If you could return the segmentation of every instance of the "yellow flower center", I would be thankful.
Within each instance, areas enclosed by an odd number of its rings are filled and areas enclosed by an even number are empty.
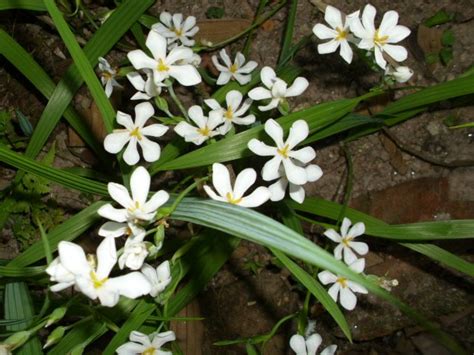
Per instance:
[[[109,72],[105,72],[105,71],[101,73],[101,76],[105,78],[107,80],[113,79],[112,78],[112,74]]]
[[[152,347],[149,347],[151,348],[147,348],[144,352],[143,350],[142,355],[155,355],[156,351],[156,348]]]
[[[289,147],[287,143],[282,149],[277,149],[278,154],[279,154],[284,158],[288,158],[288,153]]]
[[[349,247],[349,244],[354,238],[350,236],[346,237],[342,239],[342,244],[343,244],[348,247]]]
[[[142,135],[138,127],[134,128],[129,134],[130,137],[135,137],[139,140],[140,140],[142,139]]]
[[[235,74],[237,72],[238,68],[239,67],[235,64],[232,64],[229,70],[232,74]]]
[[[169,69],[169,68],[164,62],[161,58],[159,59],[158,60],[157,70],[159,71],[168,71]]]
[[[231,106],[230,105],[226,111],[225,110],[224,116],[226,119],[231,120],[232,120],[233,116],[233,111]]]
[[[90,277],[93,283],[94,288],[97,289],[103,286],[108,279],[108,277],[106,277],[102,279],[98,279],[98,278],[94,271],[91,271],[90,273]]]
[[[341,41],[346,39],[348,34],[347,31],[344,30],[338,27],[336,28],[337,36],[335,37],[336,41]]]
[[[242,201],[242,198],[234,199],[233,195],[231,194],[233,193],[228,192],[226,195],[227,200],[229,203],[237,205],[238,204]]]
[[[176,28],[175,27],[174,32],[178,37],[181,36],[183,32],[182,33],[182,29],[178,28]]]
[[[129,208],[128,209],[129,211],[133,213],[135,211],[138,209],[140,209],[140,203],[137,201],[135,201],[134,205],[133,205]]]
[[[390,37],[386,35],[384,36],[380,36],[379,30],[376,30],[374,37],[374,42],[379,45],[385,45],[387,42],[389,38]]]
[[[204,128],[200,128],[197,130],[199,134],[203,135],[204,136],[209,136],[209,135],[211,131],[206,125]]]
[[[336,281],[338,283],[342,286],[340,287],[346,288],[347,286],[347,279],[343,277],[338,277]]]

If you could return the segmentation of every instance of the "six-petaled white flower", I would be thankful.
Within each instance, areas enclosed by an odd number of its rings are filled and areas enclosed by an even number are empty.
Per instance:
[[[293,335],[290,339],[290,346],[293,351],[298,355],[316,355],[318,349],[322,342],[322,337],[316,333],[309,336],[305,339],[302,335],[297,334]],[[323,355],[333,355],[337,349],[337,345],[330,345],[324,349],[318,354]]]
[[[353,310],[355,307],[358,299],[354,293],[360,293],[367,294],[368,292],[366,288],[342,276],[338,276],[328,271],[323,271],[318,274],[319,280],[325,285],[330,284],[334,284],[329,288],[328,292],[332,299],[336,302],[339,300],[340,304],[347,310]],[[365,266],[365,259],[359,259],[348,266],[356,273],[362,273]]]
[[[98,214],[116,223],[107,222],[103,227],[106,231],[114,236],[119,236],[126,233],[130,224],[137,224],[142,221],[151,221],[154,217],[158,208],[162,206],[169,198],[169,194],[163,190],[156,192],[147,202],[147,198],[149,191],[151,178],[147,170],[143,167],[137,167],[130,177],[131,197],[126,187],[117,183],[108,183],[108,191],[111,197],[123,207],[122,209],[116,209],[110,203],[103,206],[98,210]]]
[[[232,63],[230,58],[224,48],[219,53],[224,65],[220,63],[216,55],[212,55],[212,61],[215,66],[220,72],[219,76],[216,83],[218,85],[224,85],[228,83],[231,79],[235,79],[240,85],[244,85],[250,82],[251,78],[251,72],[256,68],[258,64],[254,61],[250,60],[245,65],[245,58],[243,54],[239,52],[236,55],[234,63]]]
[[[264,67],[261,71],[261,80],[265,87],[258,87],[251,90],[248,95],[252,100],[265,100],[270,99],[270,102],[264,106],[258,106],[259,111],[267,111],[277,107],[282,103],[286,101],[286,98],[291,97],[299,96],[305,91],[309,84],[305,78],[301,77],[297,77],[291,86],[288,87],[288,84],[283,80],[277,77],[275,71],[269,67]]]
[[[148,35],[146,41],[146,45],[149,49],[153,57],[149,57],[143,50],[134,50],[128,53],[128,58],[132,64],[137,69],[150,69],[153,73],[153,78],[156,85],[160,85],[165,80],[171,77],[175,78],[181,85],[188,86],[196,85],[202,81],[201,76],[195,67],[190,64],[179,64],[179,61],[193,59],[193,53],[192,49],[183,46],[175,47],[167,54],[167,43],[166,39],[155,31],[151,30]]]
[[[99,62],[98,67],[99,67],[102,85],[104,85],[105,89],[105,93],[107,97],[111,96],[114,87],[121,87],[121,85],[117,82],[116,78],[117,74],[117,70],[112,67],[104,57],[98,57]]]
[[[127,145],[123,157],[124,161],[129,165],[134,165],[139,161],[140,157],[137,148],[137,143],[141,147],[145,161],[149,162],[153,162],[159,159],[161,152],[159,144],[148,139],[147,136],[152,137],[160,137],[167,132],[168,127],[161,124],[154,124],[147,126],[144,125],[154,113],[154,107],[148,102],[144,102],[135,106],[135,121],[132,120],[131,116],[118,110],[117,117],[117,122],[126,129],[116,129],[105,137],[104,143],[104,147],[107,152],[114,154],[119,152]]]
[[[300,167],[301,164],[305,165],[314,159],[316,155],[314,149],[310,147],[305,147],[294,151],[295,146],[303,141],[309,135],[309,128],[307,123],[303,120],[299,120],[294,122],[290,130],[287,140],[283,142],[283,129],[275,120],[270,119],[265,122],[265,131],[273,140],[276,144],[275,148],[266,144],[254,138],[248,142],[248,148],[254,153],[260,156],[273,156],[273,158],[266,162],[262,169],[262,176],[265,181],[270,181],[278,178],[281,176],[279,168],[282,163],[287,181],[296,185],[302,185],[308,182],[308,175],[304,167]]]
[[[98,299],[103,306],[112,307],[117,304],[121,295],[132,299],[149,294],[151,286],[147,279],[139,272],[134,272],[113,278],[109,277],[110,272],[117,262],[117,256],[115,242],[114,238],[109,237],[104,239],[97,248],[97,262],[92,258],[87,259],[83,249],[78,245],[72,242],[62,241],[58,244],[59,258],[59,263],[70,273],[74,275],[75,279],[75,288],[93,300]]]
[[[349,20],[355,16],[358,16],[358,12],[350,15],[343,20],[343,14],[335,7],[328,5],[325,11],[325,20],[331,27],[321,24],[316,24],[313,28],[313,33],[320,39],[324,40],[328,39],[329,41],[318,45],[318,53],[321,54],[334,53],[339,47],[339,52],[342,58],[348,63],[352,63],[353,53],[348,40],[351,35],[349,31]]]
[[[118,355],[134,355],[138,354],[151,355],[172,355],[172,352],[168,351],[160,350],[165,343],[176,340],[175,333],[172,331],[168,331],[161,333],[153,333],[149,335],[144,334],[137,331],[132,331],[129,336],[130,341],[120,346],[116,351]]]
[[[367,244],[363,242],[355,242],[354,239],[359,236],[365,234],[365,225],[361,222],[356,223],[350,229],[351,223],[350,219],[344,217],[340,230],[340,234],[333,229],[328,229],[323,233],[334,242],[339,243],[334,250],[334,256],[340,261],[344,256],[344,262],[349,265],[356,261],[357,257],[353,250],[357,252],[359,255],[363,255],[367,254],[369,249]]]
[[[402,46],[394,44],[408,37],[411,31],[406,27],[401,25],[397,25],[399,17],[397,11],[389,11],[384,14],[381,22],[380,27],[376,28],[374,23],[376,14],[376,10],[374,6],[367,4],[364,9],[362,15],[362,22],[358,16],[354,16],[350,21],[350,28],[354,35],[361,39],[358,45],[361,49],[369,50],[374,49],[376,63],[384,70],[387,63],[384,57],[384,52],[388,54],[392,59],[398,62],[404,61],[407,57],[407,50]]]
[[[119,268],[122,269],[126,266],[128,268],[132,270],[137,270],[141,268],[145,260],[148,255],[148,250],[146,244],[143,240],[145,235],[144,233],[127,239],[125,243],[122,255],[119,257],[118,262]]]
[[[249,125],[255,122],[255,116],[251,114],[244,116],[250,107],[252,100],[248,99],[242,102],[243,96],[238,90],[230,90],[226,96],[226,107],[222,107],[215,99],[208,99],[204,101],[212,110],[218,112],[221,116],[224,122],[224,124],[217,129],[223,136],[232,128],[233,124],[242,125]]]
[[[295,201],[299,203],[303,202],[305,198],[305,191],[303,186],[290,183],[286,177],[284,169],[281,165],[279,171],[280,178],[274,183],[268,187],[272,195],[271,197],[271,201],[279,201],[284,198],[287,187],[289,186],[289,194],[291,198]],[[307,182],[313,182],[318,180],[323,174],[321,169],[318,165],[310,164],[304,167],[307,177]]]
[[[189,118],[197,125],[195,127],[187,122],[183,121],[176,125],[174,129],[177,134],[184,138],[186,142],[191,142],[197,145],[201,145],[205,141],[217,135],[221,134],[216,128],[224,121],[220,113],[213,111],[209,112],[209,117],[204,116],[203,109],[199,106],[195,105],[189,108],[188,113]]]
[[[396,81],[400,83],[404,83],[408,81],[413,75],[414,73],[412,69],[406,66],[399,66],[395,68],[391,67],[393,66],[388,65],[385,72],[385,75],[393,77]]]
[[[147,264],[144,264],[141,269],[141,271],[149,281],[151,285],[150,296],[155,297],[160,293],[165,290],[165,289],[171,281],[171,273],[169,261],[165,261],[155,268]]]
[[[229,203],[245,207],[257,207],[268,201],[271,196],[270,191],[265,187],[259,187],[253,191],[250,195],[244,197],[245,192],[255,183],[257,175],[254,169],[248,168],[241,171],[237,176],[233,188],[231,185],[230,175],[228,169],[222,164],[218,163],[214,163],[212,167],[212,183],[217,193],[210,187],[208,185],[204,185],[204,189],[210,198],[215,200]]]
[[[175,44],[176,45],[178,41],[185,46],[192,46],[195,44],[195,40],[191,39],[199,30],[199,28],[196,24],[196,18],[193,16],[189,16],[184,19],[182,13],[171,14],[165,11],[160,14],[160,23],[153,24],[152,29],[167,39],[169,45]]]
[[[152,73],[150,70],[144,70],[145,74],[147,78],[146,81],[142,78],[141,74],[137,72],[132,72],[126,75],[130,82],[137,91],[129,100],[148,100],[161,94],[161,86],[158,86],[154,83]]]

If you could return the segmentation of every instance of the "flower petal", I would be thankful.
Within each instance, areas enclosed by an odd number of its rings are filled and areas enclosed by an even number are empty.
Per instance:
[[[160,137],[162,136],[167,132],[169,128],[166,126],[162,124],[153,124],[145,127],[141,129],[141,131],[142,135],[154,137]]]
[[[238,72],[237,72],[233,74],[233,76],[237,82],[241,85],[245,85],[249,83],[250,82],[252,78],[251,75],[242,74]]]
[[[143,206],[143,210],[147,213],[152,213],[165,204],[169,199],[169,195],[166,191],[162,190],[160,190],[153,195],[147,203]]]
[[[298,334],[294,334],[290,339],[290,340],[289,344],[291,348],[296,354],[297,355],[307,355],[306,346],[305,340],[304,337]]]
[[[247,168],[240,172],[237,176],[234,184],[233,195],[234,199],[238,199],[242,197],[249,188],[255,183],[257,175],[255,170],[251,168]]]
[[[334,355],[337,349],[337,345],[333,344],[325,348],[320,354],[321,355]]]
[[[302,185],[306,183],[307,181],[307,177],[305,169],[296,165],[288,158],[282,160],[285,171],[286,176],[290,183],[292,183],[298,185]]]
[[[150,283],[142,273],[138,272],[132,272],[125,275],[109,279],[107,283],[112,287],[117,290],[123,296],[133,299],[149,294],[151,287]]]
[[[137,167],[133,172],[130,178],[130,185],[133,201],[131,204],[134,204],[134,202],[139,202],[140,206],[144,205],[146,201],[150,186],[150,182],[151,180],[150,175],[147,170],[143,167]],[[126,208],[130,206],[131,205],[125,206]]]
[[[277,154],[276,148],[271,146],[269,146],[261,141],[258,140],[254,138],[249,141],[247,145],[249,150],[250,150],[255,154],[261,156],[273,156]]]
[[[349,280],[347,282],[348,287],[354,292],[365,294],[369,293],[368,292],[368,290],[364,287],[360,285],[359,284]]]
[[[202,80],[200,75],[196,68],[193,65],[187,64],[185,65],[171,66],[169,70],[169,75],[175,78],[181,85],[186,86],[193,86],[199,84]]]
[[[116,117],[117,123],[118,123],[126,128],[126,129],[130,131],[134,129],[135,126],[131,116],[123,112],[119,111],[118,110]]]
[[[357,303],[357,298],[353,292],[347,287],[343,288],[341,288],[340,293],[340,303],[342,307],[348,310],[353,310],[355,307]]]
[[[130,341],[132,341],[136,343],[138,343],[146,347],[150,347],[151,346],[151,342],[148,336],[148,335],[145,334],[137,331],[132,331],[129,336]]]
[[[406,49],[402,46],[398,45],[386,44],[383,47],[384,51],[397,62],[401,62],[407,59],[408,53]]]
[[[349,243],[350,247],[354,250],[360,255],[364,255],[368,253],[369,249],[367,244],[363,242],[356,242],[352,241],[350,242]]]
[[[97,269],[96,274],[99,279],[103,279],[108,277],[112,269],[115,265],[117,261],[117,254],[115,242],[115,238],[107,237],[100,243],[97,249]]]
[[[392,32],[393,28],[397,25],[399,17],[398,13],[395,11],[391,10],[386,12],[383,17],[378,30],[379,30],[380,35],[388,35]]]
[[[333,53],[336,51],[340,44],[341,43],[335,40],[331,40],[331,41],[326,42],[318,45],[317,49],[319,54],[326,54]]]
[[[166,58],[167,50],[167,40],[161,35],[157,32],[152,30],[149,33],[146,40],[146,44],[147,48],[149,48],[153,56],[156,60]]]
[[[119,237],[125,234],[127,234],[128,230],[128,228],[127,224],[123,223],[111,222],[105,222],[100,228],[98,232],[99,235],[105,237],[115,237],[113,238]]]
[[[212,188],[207,185],[204,185],[203,187],[208,196],[212,199],[215,200],[223,202],[227,202],[227,199],[223,197],[216,194],[212,189]]]
[[[342,58],[349,64],[352,62],[353,56],[353,52],[348,42],[346,41],[340,41],[340,52],[339,52]]]
[[[107,204],[101,207],[100,207],[97,213],[104,218],[109,219],[113,221],[121,223],[127,221],[127,213],[126,209],[118,209],[114,208],[111,204]]]
[[[133,202],[126,187],[120,184],[116,183],[109,183],[108,186],[108,192],[111,197],[123,207],[125,208],[129,208],[133,203]]]
[[[116,153],[120,152],[130,139],[130,137],[129,132],[125,131],[126,132],[122,132],[112,133],[107,135],[104,140],[104,149],[108,152],[112,154],[116,154]]]
[[[252,100],[259,100],[270,99],[272,96],[271,91],[262,87],[258,87],[253,89],[248,93],[248,95]]]
[[[321,344],[322,342],[322,338],[319,334],[315,333],[316,334],[313,334],[306,339],[306,343],[307,353],[309,355],[316,355],[317,350]]]
[[[219,76],[216,83],[218,85],[224,85],[228,83],[231,79],[232,78],[232,74],[231,73],[226,71],[222,71]]]
[[[123,158],[126,163],[131,166],[135,165],[139,160],[140,158],[137,148],[137,140],[135,137],[131,137],[131,138],[125,151],[123,155]]]
[[[131,73],[126,74],[127,78],[135,89],[139,91],[144,91],[145,89],[145,81],[140,74],[141,73],[135,72],[131,72]]]
[[[328,289],[328,293],[330,296],[334,301],[335,302],[337,302],[338,296],[341,289],[340,284],[336,282]]]
[[[350,227],[352,223],[350,219],[346,217],[344,217],[342,223],[340,230],[342,238],[343,237],[347,237],[348,235],[349,227]]]
[[[239,206],[251,208],[260,206],[261,205],[268,201],[271,197],[271,193],[267,187],[265,187],[261,186],[256,189],[249,195],[243,198],[242,197],[242,201],[238,204]]]
[[[405,26],[397,25],[399,26],[395,26],[393,30],[390,34],[389,38],[387,42],[390,43],[397,43],[401,41],[410,35],[411,32],[409,28]]]
[[[345,246],[347,245],[341,244],[339,245],[343,245],[344,261],[348,266],[357,260],[357,257],[350,247]]]
[[[344,249],[344,244],[340,243],[335,248],[333,252],[335,257],[337,260],[341,260],[342,258],[342,253]]]
[[[154,162],[158,160],[159,160],[161,153],[161,149],[158,143],[154,142],[143,136],[141,140],[138,141],[138,142],[142,149],[143,155],[144,160],[148,162]]]
[[[176,340],[175,332],[171,331],[167,331],[165,332],[156,334],[152,341],[152,345],[157,349],[160,349],[165,343]],[[158,355],[162,355],[162,354],[158,354]],[[167,355],[165,354],[163,354],[163,355]]]
[[[279,201],[283,199],[285,195],[286,189],[288,184],[288,180],[283,177],[279,179],[274,183],[268,187],[269,190],[271,194],[271,201]]]
[[[89,274],[90,268],[83,248],[78,245],[74,243],[65,241],[61,241],[58,245],[59,258],[60,264],[70,272],[76,275],[80,275]]]
[[[221,57],[225,64],[228,68],[232,66],[232,63],[229,56],[228,55],[225,49],[222,49],[219,53]]]
[[[311,165],[306,166],[305,170],[306,170],[308,182],[312,182],[316,181],[320,178],[322,177],[323,173],[322,169],[317,165],[313,164],[309,164]]]
[[[352,226],[348,232],[348,235],[353,238],[357,237],[364,234],[365,232],[365,224],[362,222],[358,222]]]
[[[377,64],[378,65],[383,69],[385,69],[387,64],[387,63],[383,56],[383,52],[380,50],[379,46],[375,46],[374,49],[375,60]],[[383,46],[386,47],[387,45]],[[362,48],[361,46],[360,48]]]
[[[342,240],[341,236],[333,229],[327,229],[323,234],[333,241],[337,243],[340,243]]]
[[[155,59],[151,58],[141,50],[133,50],[127,54],[127,56],[129,60],[135,69],[142,69],[146,68],[151,69],[155,69],[157,65],[157,61]],[[155,31],[150,31],[150,33],[154,32]]]
[[[332,6],[328,5],[329,6],[326,6],[324,17],[326,22],[329,24],[335,29],[339,27],[341,29],[344,27],[342,21],[342,15],[340,11],[336,8]]]
[[[230,179],[230,175],[228,169],[223,164],[217,163],[212,164],[212,182],[214,187],[220,196],[225,197],[228,192],[232,193],[232,189]]]
[[[337,36],[337,32],[327,26],[319,23],[314,26],[312,30],[316,37],[323,40],[326,39],[333,39]]]
[[[176,47],[171,50],[166,59],[167,64],[170,65],[183,60],[190,60],[193,56],[193,52],[191,48],[184,47],[180,46],[181,47]]]
[[[307,88],[309,84],[308,80],[303,77],[297,77],[293,83],[286,91],[285,97],[292,97],[301,95]]]
[[[283,131],[280,125],[274,120],[270,119],[265,122],[265,131],[273,140],[277,145],[279,147],[283,148],[284,145],[283,140]]]
[[[135,106],[135,126],[140,128],[144,127],[145,124],[148,119],[153,116],[154,112],[154,109],[150,102],[144,102]]]
[[[258,65],[258,63],[254,61],[251,60],[246,63],[246,64],[242,66],[238,69],[237,73],[242,74],[248,74],[252,72]]]
[[[364,270],[365,266],[365,260],[364,258],[360,258],[351,264],[349,266],[350,269],[357,273],[361,273]]]
[[[309,128],[307,123],[303,120],[299,120],[295,122],[291,126],[288,137],[285,143],[288,145],[288,149],[291,150],[298,144],[308,137],[309,132]],[[299,156],[304,159],[308,154],[312,156],[312,158],[305,162],[308,162],[315,158],[315,153],[314,149],[310,147],[306,147],[298,151],[293,152],[296,156],[293,158],[300,160],[298,157]],[[299,152],[308,149],[306,148],[311,148],[312,152],[307,151],[300,153]]]
[[[375,27],[374,20],[375,22],[376,11],[375,7],[370,4],[367,4],[364,8],[362,15],[362,22],[366,31],[368,31],[371,33],[375,33]]]
[[[270,67],[268,66],[264,66],[266,67],[263,67],[260,73],[262,83],[270,90],[273,86],[274,82],[276,78],[276,74],[274,70]]]
[[[280,156],[274,156],[273,158],[266,162],[262,169],[262,178],[266,181],[270,181],[276,179],[280,177],[279,168],[282,160]]]
[[[305,191],[303,187],[299,185],[297,185],[290,183],[289,186],[289,194],[292,199],[298,203],[302,204],[305,198]]]
[[[328,271],[323,271],[319,273],[318,272],[318,277],[322,284],[325,285],[329,284],[334,283],[337,281],[337,276],[332,273]]]
[[[222,108],[218,101],[214,99],[208,99],[204,100],[205,104],[213,110],[221,110]]]
[[[232,90],[228,92],[226,96],[226,100],[227,108],[231,108],[233,112],[234,111],[239,107],[242,101],[243,97],[243,96],[239,91],[235,90]]]

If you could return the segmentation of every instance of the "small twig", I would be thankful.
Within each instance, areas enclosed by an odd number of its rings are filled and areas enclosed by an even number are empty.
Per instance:
[[[400,141],[398,137],[387,129],[388,128],[383,128],[383,133],[402,151],[430,164],[447,168],[451,169],[461,167],[465,167],[474,166],[474,160],[459,160],[450,162],[446,162],[429,156],[418,150],[408,146],[404,143]]]
[[[348,146],[344,143],[342,143],[342,149],[344,153],[346,159],[347,169],[346,186],[345,190],[343,203],[342,208],[338,216],[337,221],[337,226],[339,226],[343,218],[349,202],[351,197],[353,185],[353,168],[352,157]]]

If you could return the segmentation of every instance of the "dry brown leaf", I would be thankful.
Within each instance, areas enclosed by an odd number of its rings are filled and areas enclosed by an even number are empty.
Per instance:
[[[185,355],[201,355],[202,353],[203,332],[204,332],[203,326],[201,321],[171,321],[171,325],[170,328],[175,332],[178,344]],[[177,317],[200,317],[201,315],[198,301],[195,299],[178,313]]]
[[[196,36],[197,42],[204,42],[208,41],[214,43],[218,43],[224,41],[233,37],[237,35],[243,31],[247,28],[252,25],[252,21],[245,19],[215,19],[211,20],[198,21],[199,31]]]
[[[423,25],[419,25],[417,33],[417,41],[419,46],[422,50],[425,56],[429,54],[435,53],[439,53],[442,48],[443,48],[442,41],[443,30],[435,28],[430,28]]]

